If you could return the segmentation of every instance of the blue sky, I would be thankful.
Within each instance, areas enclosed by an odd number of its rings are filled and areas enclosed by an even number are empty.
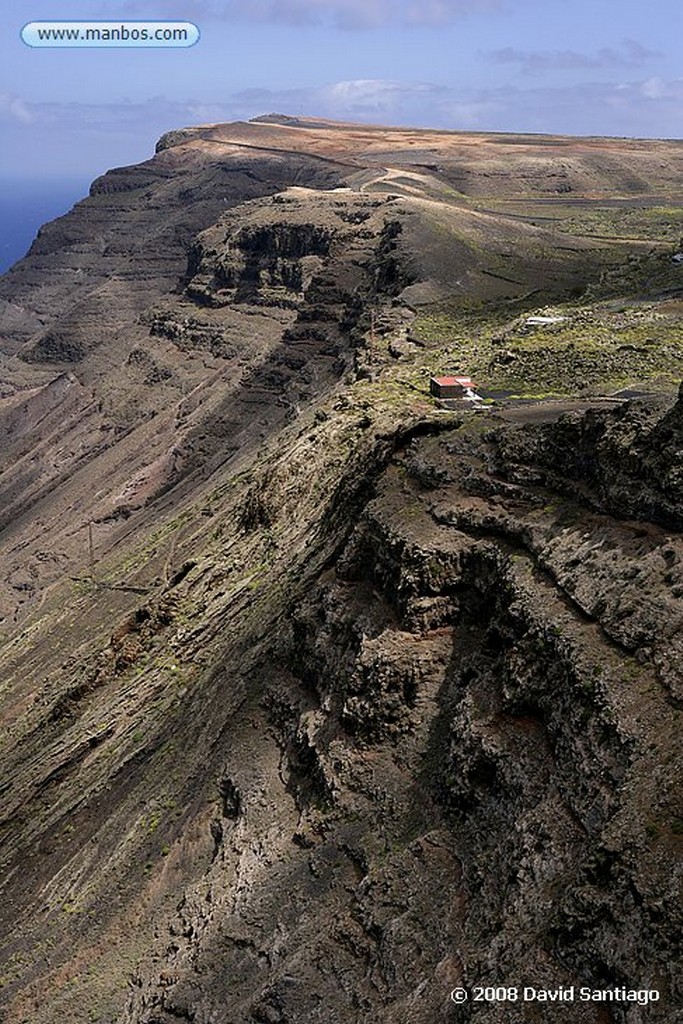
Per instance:
[[[65,0],[38,0],[6,14],[0,59],[0,176],[89,180],[109,167],[147,158],[163,130],[194,123],[245,118],[272,111],[372,122],[460,129],[683,137],[683,5],[680,0],[409,0]],[[193,20],[201,29],[201,41],[191,49],[147,50],[29,49],[18,39],[21,27],[28,20],[166,18]]]

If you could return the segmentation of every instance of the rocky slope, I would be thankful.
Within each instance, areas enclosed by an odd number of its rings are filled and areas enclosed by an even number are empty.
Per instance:
[[[0,539],[3,550],[0,739],[1,1001],[7,1024],[133,1024],[295,1022],[563,1021],[674,1024],[680,1010],[681,878],[680,734],[683,592],[681,462],[683,399],[675,394],[680,286],[667,243],[593,236],[563,229],[568,194],[595,214],[617,195],[646,226],[653,203],[674,205],[679,144],[465,135],[368,128],[273,118],[171,133],[148,164],[107,173],[71,214],[44,228],[28,256],[2,280]],[[447,411],[434,408],[425,384],[434,370],[481,368],[503,390],[563,359],[563,401]],[[477,986],[652,989],[657,1002],[452,1002],[453,988]],[[603,400],[599,382],[610,379],[621,359],[624,385],[652,394],[630,404]],[[529,313],[552,309],[568,318],[540,337],[525,325]],[[500,212],[495,202],[534,203],[555,203],[540,227],[539,206]]]

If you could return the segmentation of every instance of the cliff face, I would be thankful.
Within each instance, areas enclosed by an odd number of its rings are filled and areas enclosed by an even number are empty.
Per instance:
[[[679,439],[683,408],[660,364],[630,384],[659,393],[625,405],[567,387],[562,401],[444,411],[427,396],[428,373],[472,361],[514,378],[534,342],[523,318],[551,302],[573,323],[610,323],[617,339],[590,353],[612,366],[615,350],[638,329],[668,341],[677,312],[665,247],[543,228],[489,209],[498,194],[537,196],[561,172],[587,204],[637,166],[644,204],[672,187],[638,143],[554,140],[564,153],[561,168],[545,142],[265,120],[170,133],[148,165],[111,172],[93,185],[93,196],[42,232],[28,257],[3,279],[1,540],[3,545],[1,756],[2,1004],[7,1024],[333,1022],[525,1021],[675,1024],[680,1003],[680,734],[683,589]],[[459,986],[657,989],[658,1002],[453,1003],[449,992]],[[599,303],[606,272],[627,282],[644,246],[654,269],[650,290]],[[566,344],[564,326],[545,336],[545,348]],[[469,200],[453,191],[467,176]]]
[[[447,995],[457,985],[558,987],[624,985],[659,989],[662,1001],[644,1019],[674,1021],[680,993],[673,968],[680,925],[677,734],[681,703],[670,683],[680,677],[680,658],[670,640],[680,616],[680,539],[653,525],[619,520],[603,509],[596,491],[577,500],[539,480],[519,484],[509,478],[539,471],[532,461],[507,465],[499,443],[546,440],[551,428],[490,429],[482,442],[480,421],[398,444],[344,546],[278,626],[274,655],[259,655],[260,712],[232,725],[216,793],[212,861],[157,945],[160,964],[151,977],[140,973],[124,1021],[221,1020],[505,1020],[510,1007],[454,1008]],[[574,1005],[573,1020],[629,1020],[619,1008]],[[272,732],[270,756],[256,739],[263,715]],[[566,1020],[567,1007],[543,1007],[541,1020]]]

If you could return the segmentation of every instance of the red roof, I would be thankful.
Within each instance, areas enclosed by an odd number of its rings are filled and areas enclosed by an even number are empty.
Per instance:
[[[460,386],[464,388],[472,388],[476,386],[470,377],[458,376],[444,376],[433,378],[440,386]]]

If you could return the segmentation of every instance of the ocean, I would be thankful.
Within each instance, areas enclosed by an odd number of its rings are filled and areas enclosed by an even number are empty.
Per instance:
[[[76,202],[88,195],[89,181],[0,179],[0,273],[3,273],[27,252],[40,227],[45,223],[69,211]]]

